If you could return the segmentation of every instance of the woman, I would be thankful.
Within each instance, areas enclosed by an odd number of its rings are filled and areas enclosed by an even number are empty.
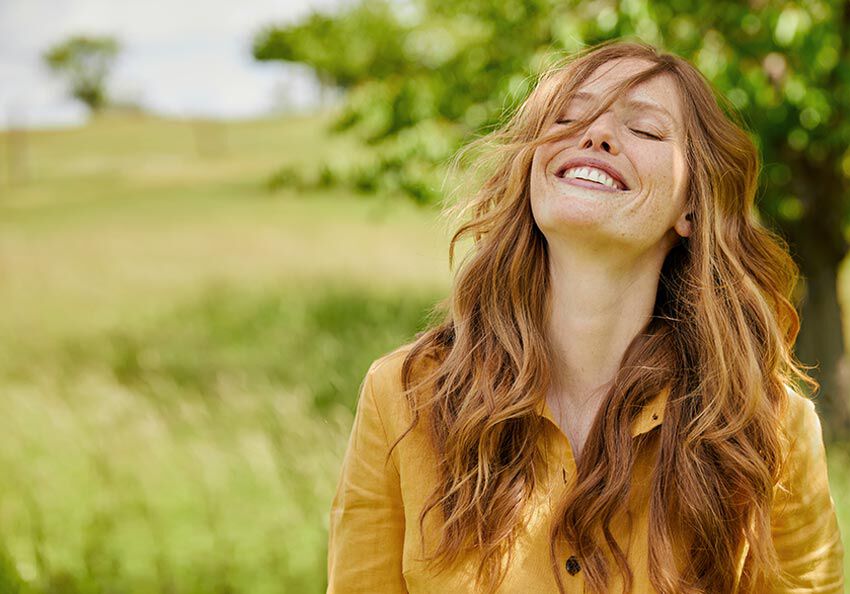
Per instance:
[[[754,208],[760,157],[751,139],[720,106],[710,86],[692,64],[644,44],[618,41],[594,46],[549,71],[503,129],[471,145],[495,156],[479,191],[457,211],[472,216],[453,236],[450,257],[459,238],[470,234],[476,241],[456,280],[443,322],[373,363],[366,375],[331,514],[328,593],[586,592],[685,593],[843,592],[842,545],[829,487],[821,428],[813,403],[795,390],[796,380],[817,389],[791,353],[800,321],[790,298],[799,274],[782,240],[759,223]]]

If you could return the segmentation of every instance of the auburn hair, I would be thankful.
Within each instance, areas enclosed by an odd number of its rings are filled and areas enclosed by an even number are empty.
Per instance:
[[[627,592],[634,588],[631,570],[609,527],[613,515],[626,503],[638,442],[628,430],[641,404],[664,387],[670,386],[649,500],[649,577],[659,594],[730,592],[734,585],[737,553],[745,540],[750,546],[742,584],[768,584],[781,573],[771,534],[771,504],[782,466],[783,422],[790,386],[803,382],[816,391],[819,387],[792,353],[800,322],[792,297],[800,273],[783,238],[761,224],[754,206],[761,164],[758,151],[733,107],[692,64],[642,41],[610,40],[553,61],[529,94],[498,129],[474,140],[456,154],[451,166],[476,184],[443,211],[459,223],[449,245],[449,265],[458,240],[470,236],[474,241],[455,277],[450,294],[434,308],[429,328],[417,335],[402,365],[402,388],[413,419],[389,451],[421,421],[436,454],[439,480],[419,514],[420,530],[428,513],[441,513],[441,536],[432,554],[423,557],[441,572],[470,552],[478,553],[477,580],[491,593],[504,581],[504,559],[509,561],[525,503],[542,477],[546,459],[541,445],[545,420],[537,412],[548,390],[553,353],[544,338],[550,286],[547,244],[532,215],[528,189],[534,149],[586,126],[629,89],[655,76],[670,76],[679,89],[688,177],[687,202],[694,231],[670,249],[663,266],[653,314],[647,327],[629,345],[583,447],[573,487],[557,505],[550,536],[550,557],[560,593],[565,592],[555,555],[556,544],[565,539],[581,558],[588,591],[606,593],[612,569],[621,571]],[[591,114],[546,134],[582,82],[599,66],[622,57],[648,61],[650,66],[610,90]],[[602,546],[607,546],[617,566],[609,568]],[[687,566],[678,567],[676,550],[683,551]]]

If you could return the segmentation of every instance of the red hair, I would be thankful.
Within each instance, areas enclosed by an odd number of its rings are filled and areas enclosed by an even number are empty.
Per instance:
[[[491,592],[503,581],[502,558],[510,556],[523,506],[538,482],[545,460],[541,449],[542,419],[535,413],[548,389],[552,354],[544,332],[549,293],[547,245],[532,216],[528,191],[532,156],[537,147],[588,124],[628,89],[655,76],[670,76],[681,92],[686,156],[689,172],[687,207],[692,214],[693,235],[671,249],[663,265],[654,312],[648,327],[631,342],[583,449],[574,486],[556,510],[551,536],[552,565],[556,543],[564,538],[582,559],[589,592],[605,593],[613,569],[621,572],[630,591],[633,575],[610,531],[610,519],[626,502],[637,444],[628,431],[639,406],[666,386],[671,386],[649,500],[649,568],[652,584],[660,594],[729,592],[735,580],[737,554],[744,539],[750,544],[748,570],[752,583],[781,575],[769,528],[773,488],[779,479],[787,387],[799,381],[818,389],[791,352],[800,322],[791,298],[799,273],[783,239],[759,223],[754,206],[760,163],[757,149],[730,105],[688,61],[640,42],[609,41],[587,49],[551,67],[504,126],[467,146],[454,163],[478,150],[474,172],[482,172],[480,188],[447,212],[462,220],[449,245],[450,263],[458,240],[471,235],[475,244],[457,274],[451,295],[441,304],[443,319],[418,336],[403,364],[402,378],[414,420],[393,446],[422,421],[436,453],[440,480],[420,513],[420,529],[428,512],[442,512],[442,537],[429,561],[440,571],[474,548],[481,558],[477,576]],[[544,134],[584,79],[600,65],[621,58],[645,59],[651,65],[610,91],[593,113],[554,134]],[[602,546],[611,551],[617,566],[609,568]],[[677,568],[677,557],[688,562]]]

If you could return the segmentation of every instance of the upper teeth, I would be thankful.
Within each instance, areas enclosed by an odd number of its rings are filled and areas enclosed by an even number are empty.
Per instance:
[[[618,190],[622,190],[621,185],[601,170],[593,167],[575,167],[567,170],[562,177],[567,178],[579,178],[600,183]]]

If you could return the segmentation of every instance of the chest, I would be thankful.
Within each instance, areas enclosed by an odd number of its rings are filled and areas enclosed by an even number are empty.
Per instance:
[[[581,407],[568,405],[558,401],[549,395],[547,402],[554,418],[555,423],[567,439],[571,447],[574,459],[578,459],[598,413],[601,403],[595,403]]]
[[[570,444],[554,425],[550,425],[546,440],[547,478],[539,484],[524,507],[521,530],[505,582],[499,590],[499,594],[515,592],[557,592],[554,570],[561,574],[568,594],[582,594],[586,592],[582,561],[568,543],[562,541],[554,544],[557,567],[553,569],[550,559],[550,530],[554,511],[571,486],[576,470],[570,451]],[[422,455],[423,449],[413,449],[402,456],[401,472],[403,498],[405,502],[406,528],[402,569],[409,594],[433,592],[475,592],[474,579],[478,558],[473,555],[452,571],[443,574],[435,573],[421,560],[420,538],[424,538],[426,550],[432,550],[441,537],[438,517],[429,516],[424,523],[424,532],[419,532],[418,513],[430,486],[433,461]],[[637,480],[634,486],[629,504],[615,515],[611,524],[612,534],[632,567],[637,592],[654,592],[649,583],[647,550],[648,526],[648,486]],[[635,470],[637,477],[649,477],[642,458]],[[618,576],[614,576],[611,591],[620,591],[622,585]],[[615,560],[611,558],[608,565],[613,567]]]

